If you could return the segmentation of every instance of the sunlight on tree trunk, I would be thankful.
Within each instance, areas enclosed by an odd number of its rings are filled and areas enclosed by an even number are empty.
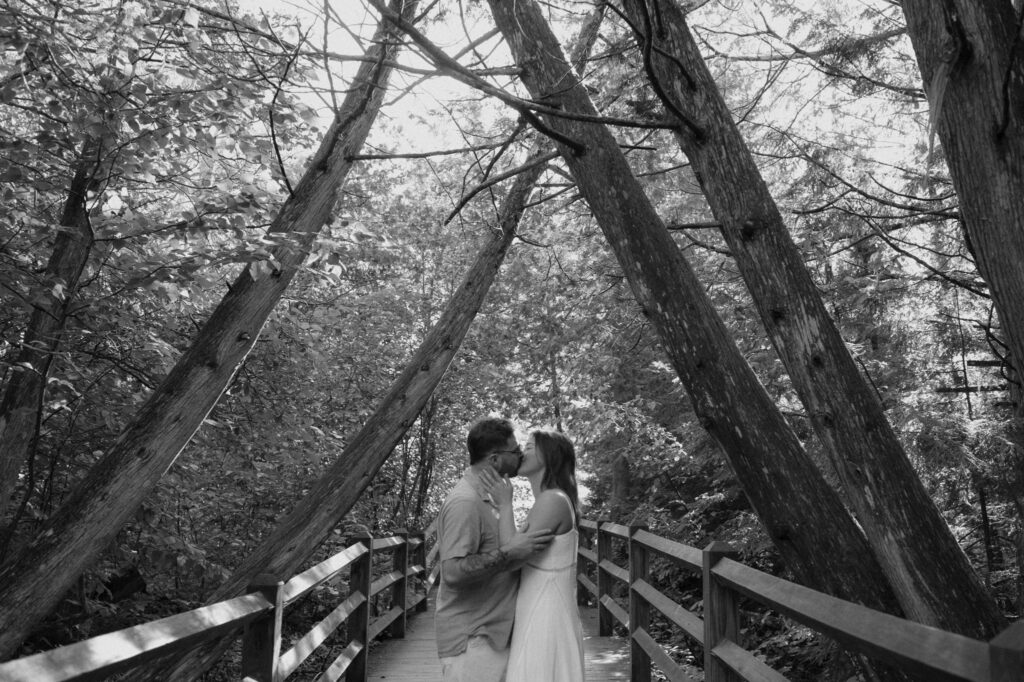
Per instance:
[[[369,54],[372,60],[364,63],[308,169],[270,227],[269,237],[278,240],[270,259],[251,264],[242,272],[180,360],[123,432],[53,517],[42,527],[33,542],[0,569],[0,656],[10,656],[38,620],[48,613],[80,574],[110,542],[168,469],[202,423],[257,340],[268,316],[303,262],[314,241],[333,210],[339,190],[353,164],[349,158],[360,150],[381,103],[391,69],[387,64],[401,45],[383,25]]]
[[[865,382],[829,314],[774,201],[704,61],[680,11],[673,2],[625,0],[651,82],[670,110],[683,117],[677,137],[692,166],[766,327],[839,477],[846,500],[850,503],[908,619],[978,638],[992,637],[1006,624],[915,472],[871,387]]]
[[[556,40],[535,3],[524,0],[514,3],[490,0],[491,11],[521,69],[521,78],[533,97],[564,112],[565,116],[544,116],[544,124],[574,145],[559,148],[628,279],[639,304],[654,324],[704,427],[718,439],[753,505],[786,562],[805,583],[842,597],[888,611],[899,610],[860,530],[813,464],[734,344],[697,279],[632,174],[616,142],[604,126],[571,120],[571,115],[597,115],[583,86],[572,76]]]
[[[996,307],[1010,367],[1011,394],[1018,420],[1024,417],[1021,382],[1024,375],[1024,177],[1024,51],[1020,14],[1009,1],[975,2],[968,0],[905,0],[902,7],[930,103],[932,123],[938,135],[960,203],[964,233],[979,272],[988,284]]]

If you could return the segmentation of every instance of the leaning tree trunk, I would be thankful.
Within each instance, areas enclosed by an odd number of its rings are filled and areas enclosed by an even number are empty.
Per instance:
[[[669,110],[680,119],[677,136],[718,222],[774,345],[782,359],[856,515],[907,618],[984,640],[992,637],[1006,624],[912,467],[875,394],[863,378],[826,309],[753,158],[743,140],[676,3],[665,0],[623,0],[633,26],[649,78]]]
[[[59,225],[70,229],[58,231],[43,278],[46,289],[40,303],[34,309],[21,342],[21,347],[13,362],[15,368],[0,400],[0,520],[4,517],[23,465],[34,452],[43,397],[51,363],[62,337],[68,313],[94,241],[86,205],[87,189],[95,174],[99,161],[100,145],[90,140],[84,144],[69,188]],[[5,535],[5,541],[0,547],[0,562],[5,557],[7,541],[14,530],[12,522]],[[52,291],[58,285],[62,288],[59,293]]]
[[[28,546],[0,569],[0,657],[9,657],[39,619],[48,614],[81,572],[107,547],[198,429],[255,343],[267,318],[300,266],[335,205],[337,193],[352,165],[351,156],[358,152],[381,105],[394,56],[400,45],[396,32],[383,21],[368,56],[308,169],[273,222],[269,233],[282,243],[273,250],[273,271],[262,275],[250,265],[238,277],[184,355],[115,442]],[[403,0],[392,0],[397,11]]]
[[[1024,378],[1024,187],[1024,30],[1011,0],[903,0],[902,7],[932,111],[931,116],[942,146],[958,198],[967,242],[981,276],[988,282],[1009,354],[1011,393],[1018,418],[1024,417],[1022,382]]]
[[[521,70],[521,78],[535,100],[565,112],[565,116],[544,116],[544,125],[576,147],[558,144],[564,160],[616,255],[640,306],[652,321],[704,427],[718,440],[751,502],[785,561],[804,582],[832,594],[891,612],[899,609],[862,533],[814,464],[732,341],[703,288],[636,180],[610,132],[604,126],[571,118],[598,115],[585,90],[566,65],[559,45],[533,0],[490,0],[491,11]]]
[[[371,416],[309,493],[272,531],[207,601],[214,602],[240,595],[258,574],[273,574],[287,580],[327,537],[359,498],[427,403],[459,348],[488,291],[494,280],[513,239],[533,188],[545,169],[544,163],[527,164],[527,170],[518,175],[498,211],[498,230],[492,234],[438,320]],[[231,644],[229,637],[196,650],[176,662],[163,679],[188,680],[209,668]],[[584,62],[596,39],[603,8],[599,7],[589,15],[577,43],[576,63]],[[529,159],[536,160],[548,155],[545,146],[539,142],[531,151]]]

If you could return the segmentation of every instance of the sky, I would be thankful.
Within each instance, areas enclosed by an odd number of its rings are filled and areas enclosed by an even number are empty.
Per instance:
[[[402,152],[424,151],[464,146],[456,127],[451,123],[443,105],[453,100],[479,97],[473,90],[451,78],[435,77],[429,80],[401,71],[393,73],[390,92],[380,116],[392,125],[401,127],[401,135],[385,138],[372,134],[368,144],[394,147],[397,140],[401,140]],[[375,30],[378,16],[371,6],[360,0],[342,0],[329,3],[340,21],[332,21],[325,38],[329,51],[344,55],[362,55],[365,43]],[[241,10],[258,16],[262,13],[292,15],[303,30],[311,30],[310,39],[318,45],[323,44],[323,4],[302,0],[237,0]],[[463,24],[474,37],[490,29],[479,17],[462,17],[450,12],[444,20],[436,21],[425,28],[432,40],[452,55],[466,42]],[[358,62],[351,61],[341,65],[335,63],[332,75],[335,87],[341,90],[358,67]],[[404,49],[398,58],[401,63],[416,68],[427,69],[431,66],[411,49]],[[325,124],[331,119],[330,105],[321,98],[311,98],[308,103],[322,110]],[[496,116],[502,112],[500,105],[489,106]],[[400,92],[409,85],[416,85],[411,93]],[[327,87],[327,78],[322,76],[319,85]]]

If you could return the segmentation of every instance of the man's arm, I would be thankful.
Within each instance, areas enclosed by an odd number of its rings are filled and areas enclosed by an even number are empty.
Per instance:
[[[458,587],[484,581],[497,574],[519,568],[529,557],[545,548],[554,537],[548,529],[515,533],[510,541],[499,548],[486,552],[443,560],[442,573],[445,582],[454,587]]]

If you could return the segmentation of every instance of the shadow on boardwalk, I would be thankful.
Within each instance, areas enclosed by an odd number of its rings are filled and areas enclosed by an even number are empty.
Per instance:
[[[409,617],[405,639],[388,640],[372,649],[370,654],[368,680],[395,682],[441,682],[441,675],[435,641],[433,605],[433,599],[427,612]],[[611,637],[599,637],[596,608],[581,608],[580,612],[583,624],[587,682],[625,681],[629,679],[629,649],[626,639]]]

